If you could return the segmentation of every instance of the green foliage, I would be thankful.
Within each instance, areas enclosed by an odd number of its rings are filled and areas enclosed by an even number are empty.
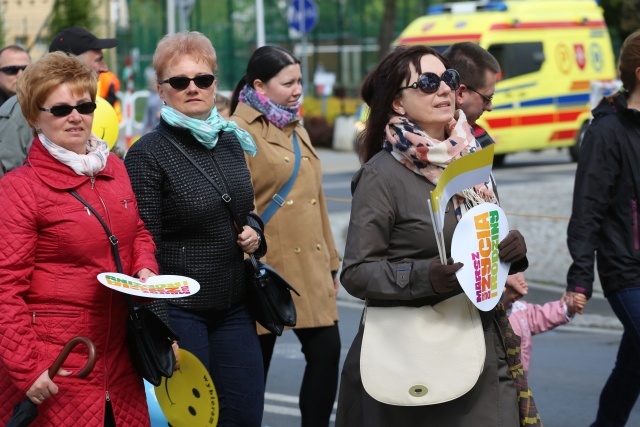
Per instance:
[[[83,27],[90,31],[95,27],[98,21],[95,11],[96,7],[94,0],[55,0],[52,10],[51,19],[48,26],[51,37],[63,29],[68,27],[75,26]]]
[[[606,23],[609,30],[616,55],[622,42],[627,36],[640,27],[640,1],[636,0],[600,0],[600,5],[603,10]]]

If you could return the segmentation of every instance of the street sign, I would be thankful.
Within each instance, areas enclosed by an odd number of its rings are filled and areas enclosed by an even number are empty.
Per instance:
[[[299,32],[304,34],[309,32],[317,25],[319,16],[319,10],[314,0],[292,0],[287,9],[287,20],[289,27]]]

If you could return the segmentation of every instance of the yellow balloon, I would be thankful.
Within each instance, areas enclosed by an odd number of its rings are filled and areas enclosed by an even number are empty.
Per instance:
[[[97,96],[96,99],[97,108],[94,113],[92,129],[92,133],[102,140],[106,141],[110,149],[116,144],[119,132],[119,121],[117,113],[111,104],[102,97]]]
[[[172,427],[216,426],[219,419],[219,402],[216,390],[210,375],[202,363],[191,353],[183,349],[179,349],[180,369],[174,372],[172,378],[162,378],[161,384],[155,388],[156,397],[164,415]]]

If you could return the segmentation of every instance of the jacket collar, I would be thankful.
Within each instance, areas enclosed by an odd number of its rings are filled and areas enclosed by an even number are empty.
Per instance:
[[[72,169],[56,159],[46,150],[36,135],[30,150],[25,164],[31,167],[36,175],[47,185],[58,190],[68,190],[79,186],[91,179],[87,176],[76,174]],[[114,172],[113,163],[109,157],[104,170],[97,174],[95,178],[103,178],[114,179]]]
[[[244,103],[238,103],[237,107],[234,114],[246,121],[251,126],[255,121],[263,120],[267,125],[263,133],[263,137],[270,143],[274,143],[281,146],[289,151],[293,152],[293,147],[288,141],[294,130],[300,124],[300,118],[295,119],[285,126],[285,128],[281,130],[271,122],[269,122],[263,114],[252,107]],[[298,133],[298,140],[300,144],[304,145],[317,157],[315,150],[309,140]],[[287,139],[283,140],[280,134],[285,133]]]

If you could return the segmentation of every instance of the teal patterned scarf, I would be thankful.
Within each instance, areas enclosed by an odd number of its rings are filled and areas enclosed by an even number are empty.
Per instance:
[[[201,120],[189,117],[167,105],[163,105],[161,112],[162,119],[172,126],[187,129],[202,145],[211,150],[216,146],[220,131],[234,132],[240,143],[243,150],[253,158],[258,150],[256,145],[249,133],[238,127],[236,123],[222,119],[219,115],[215,106],[206,120]]]

